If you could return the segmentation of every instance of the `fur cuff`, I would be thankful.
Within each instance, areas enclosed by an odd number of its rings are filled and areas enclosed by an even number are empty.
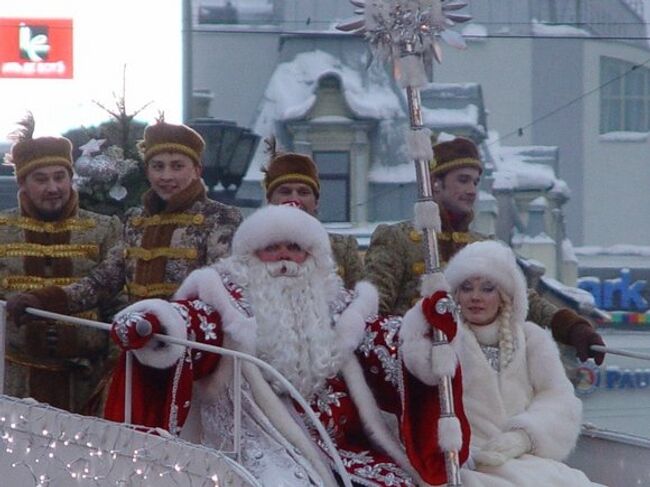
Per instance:
[[[356,297],[343,312],[336,323],[336,328],[339,345],[344,349],[346,353],[351,353],[359,346],[365,334],[366,324],[366,319],[377,314],[378,310],[378,293],[375,287],[367,281],[359,281],[355,287]]]
[[[179,300],[197,298],[210,305],[218,311],[220,315],[225,328],[230,323],[240,320],[241,314],[232,304],[233,298],[224,286],[221,275],[214,269],[209,267],[205,267],[191,272],[181,285],[174,295],[174,300]]]
[[[462,446],[462,432],[459,420],[455,417],[441,417],[438,421],[438,444],[443,451],[454,451],[458,452]]]
[[[414,206],[414,226],[419,230],[432,230],[438,234],[441,230],[441,222],[438,205],[432,200],[417,201]]]
[[[451,292],[448,284],[445,278],[443,273],[439,272],[431,274],[423,274],[421,277],[421,295],[424,297],[432,296],[434,294],[439,291],[445,291],[449,294]]]
[[[455,373],[458,362],[457,354],[450,344],[433,345],[431,337],[431,329],[422,312],[422,304],[421,300],[406,313],[400,330],[401,348],[401,355],[405,365],[410,373],[426,384],[432,386],[437,385],[441,377],[446,376],[452,377]]]
[[[220,314],[224,330],[239,346],[240,351],[251,353],[255,352],[257,327],[254,317],[247,317],[234,307],[232,303],[233,298],[223,284],[221,275],[214,268],[207,267],[191,272],[176,292],[173,298],[179,300],[193,298],[197,298],[215,308]]]
[[[154,314],[157,317],[162,327],[164,334],[174,338],[187,339],[187,325],[185,321],[170,303],[161,299],[149,299],[137,302],[126,308],[116,315],[115,319],[126,314],[134,312]],[[142,364],[149,366],[162,369],[169,368],[185,355],[186,347],[181,345],[162,342],[154,337],[141,349],[132,351]]]
[[[406,135],[407,145],[409,156],[412,160],[420,160],[431,161],[434,156],[431,143],[431,130],[424,127],[417,129],[411,129],[407,130]]]
[[[433,344],[431,354],[431,366],[434,376],[439,378],[444,377],[454,377],[458,363],[458,357],[453,347],[450,344],[444,343],[442,344]]]

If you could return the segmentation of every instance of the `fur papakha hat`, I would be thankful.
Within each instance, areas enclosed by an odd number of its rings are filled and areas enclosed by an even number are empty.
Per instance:
[[[444,271],[445,277],[453,293],[465,280],[478,276],[488,278],[512,299],[514,321],[519,324],[525,320],[528,310],[527,287],[526,280],[516,261],[515,253],[503,243],[495,240],[487,240],[470,244],[459,251],[449,262]]]
[[[433,176],[440,176],[451,170],[461,167],[474,167],[482,173],[482,166],[478,149],[474,142],[466,138],[460,137],[452,140],[439,143],[433,146],[434,158],[430,164],[430,174]]]
[[[261,169],[264,173],[263,186],[265,190],[267,202],[269,200],[274,190],[283,183],[303,183],[308,185],[313,191],[318,200],[320,192],[320,185],[318,171],[316,164],[309,156],[296,153],[287,153],[277,152],[276,147],[276,141],[275,137],[271,137],[264,140],[267,145],[266,151],[270,154],[270,161],[266,167]]]
[[[142,154],[145,164],[153,157],[158,154],[172,152],[180,153],[190,157],[195,164],[200,165],[202,156],[205,146],[204,140],[199,133],[187,126],[182,124],[178,125],[166,123],[162,115],[155,123],[147,126],[144,132],[144,139],[140,142],[138,146]]]
[[[26,117],[18,124],[19,128],[7,137],[14,141],[10,153],[5,156],[5,163],[9,164],[14,166],[15,175],[20,183],[28,174],[38,168],[55,165],[62,166],[73,176],[72,143],[65,137],[45,137],[33,138],[35,124],[32,114],[28,113]]]
[[[270,245],[285,242],[296,243],[313,257],[320,266],[332,265],[332,253],[329,236],[322,223],[306,212],[295,207],[287,205],[268,205],[256,211],[243,221],[235,233],[232,242],[232,255],[241,256],[253,255],[257,251],[265,248]]]

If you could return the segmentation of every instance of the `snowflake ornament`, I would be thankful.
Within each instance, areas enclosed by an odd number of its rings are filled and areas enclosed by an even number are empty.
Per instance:
[[[423,55],[425,59],[431,56],[438,62],[442,62],[442,52],[436,37],[439,37],[449,45],[461,49],[467,48],[465,42],[461,34],[449,29],[457,23],[469,21],[471,16],[456,12],[466,6],[467,2],[450,0],[349,0],[356,8],[354,13],[364,16],[345,21],[337,25],[337,29],[347,32],[362,33],[368,40],[374,53],[378,58],[395,61],[402,53],[404,45],[411,45],[414,53]]]

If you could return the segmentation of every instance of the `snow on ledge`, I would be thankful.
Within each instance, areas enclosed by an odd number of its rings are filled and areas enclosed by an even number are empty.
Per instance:
[[[588,31],[568,25],[553,25],[545,24],[533,19],[532,24],[532,29],[533,35],[549,37],[591,37],[591,35]]]
[[[646,142],[650,133],[646,132],[615,131],[614,132],[610,132],[599,135],[599,140],[603,142]]]

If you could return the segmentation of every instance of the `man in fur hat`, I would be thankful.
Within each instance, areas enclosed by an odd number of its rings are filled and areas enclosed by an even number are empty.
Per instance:
[[[16,140],[6,161],[14,166],[18,187],[18,208],[0,212],[0,279],[1,298],[6,299],[18,292],[33,290],[38,292],[51,285],[64,285],[76,282],[87,274],[107,256],[109,250],[118,242],[121,232],[121,223],[117,217],[105,216],[79,208],[77,192],[72,188],[72,144],[68,139],[61,137],[45,137],[33,138],[34,122],[31,114],[21,123],[22,128],[11,135]],[[107,357],[109,341],[106,332],[71,325],[37,320],[19,327],[11,321],[8,325],[5,393],[19,397],[30,396],[57,407],[77,412],[81,410],[100,377],[103,364]],[[83,316],[97,319],[97,310],[93,309]]]
[[[310,157],[302,154],[290,153],[275,153],[275,147],[271,147],[272,157],[264,171],[263,185],[265,190],[267,203],[274,204],[283,204],[292,203],[313,216],[317,217],[320,194],[320,181],[316,165]],[[330,241],[338,272],[347,288],[352,289],[356,283],[362,278],[363,266],[359,252],[356,238],[352,235],[329,233]]]
[[[191,274],[176,293],[175,301],[145,300],[126,308],[115,319],[111,335],[122,349],[135,351],[133,382],[133,423],[164,428],[190,441],[199,441],[218,449],[232,449],[233,414],[232,359],[151,339],[154,332],[254,354],[282,373],[307,401],[328,432],[354,483],[379,486],[438,485],[447,482],[441,449],[459,450],[461,462],[467,459],[469,432],[461,401],[460,378],[454,356],[431,344],[431,330],[419,313],[419,319],[377,318],[377,295],[373,286],[361,280],[353,292],[346,289],[335,271],[328,236],[323,226],[306,212],[293,207],[269,205],[247,218],[234,235],[232,256]],[[281,382],[266,371],[245,364],[241,447],[243,464],[263,485],[337,485],[330,469],[333,462],[297,403],[292,402]],[[124,420],[124,358],[113,380],[106,410],[108,419]],[[440,418],[437,384],[440,376],[433,371],[453,377],[454,404],[457,418]],[[384,415],[392,417],[394,430],[385,421]],[[433,366],[434,357],[446,356]],[[439,316],[453,321],[449,312]]]
[[[52,286],[16,296],[8,302],[8,311],[20,321],[26,307],[40,308],[64,314],[76,313],[93,307],[125,290],[130,302],[152,297],[169,298],[190,272],[229,254],[232,235],[242,219],[238,209],[209,199],[201,177],[201,158],[205,145],[201,136],[188,126],[167,123],[162,119],[146,127],[141,147],[147,177],[151,187],[143,196],[143,205],[128,211],[122,240],[110,250],[106,258],[83,279],[65,286]]]
[[[67,314],[90,308],[102,299],[115,295],[125,289],[130,302],[152,297],[169,298],[190,272],[229,254],[232,235],[242,219],[239,209],[208,199],[201,175],[201,158],[205,145],[201,136],[188,126],[170,124],[160,120],[146,128],[141,146],[147,177],[151,187],[143,196],[143,206],[127,211],[123,241],[111,250],[107,259],[86,278],[69,286],[48,288],[43,292],[32,292],[26,298],[34,301],[28,305]],[[10,308],[17,316],[22,314],[21,303],[9,302]]]
[[[439,207],[442,231],[437,236],[441,264],[445,265],[455,253],[470,243],[488,238],[468,229],[474,217],[473,208],[477,195],[482,168],[478,148],[471,140],[461,137],[437,144],[433,147],[434,159],[430,172],[434,199]],[[378,289],[380,297],[380,312],[402,314],[419,298],[420,277],[425,269],[422,242],[422,233],[416,229],[410,220],[391,225],[379,225],[373,233],[370,244],[365,256],[365,275]],[[587,320],[568,308],[559,308],[541,297],[533,290],[529,288],[529,320],[552,330],[553,335],[557,342],[575,347],[579,359],[584,361],[593,356],[598,364],[602,363],[605,354],[590,350],[590,345],[604,345],[603,340]]]

